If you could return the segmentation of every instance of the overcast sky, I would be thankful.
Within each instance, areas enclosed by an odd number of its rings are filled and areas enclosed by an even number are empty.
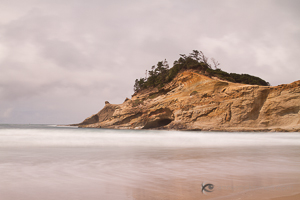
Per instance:
[[[188,54],[195,49],[202,51],[209,57],[213,57],[221,63],[220,68],[226,72],[246,73],[260,77],[274,85],[290,83],[300,79],[300,0],[294,0],[131,0],[118,0],[112,1],[100,0],[0,0],[0,123],[35,123],[58,124],[78,123],[103,108],[104,101],[119,104],[132,95],[134,80],[145,76],[145,70],[163,59],[167,59],[170,64],[179,58],[179,54]]]

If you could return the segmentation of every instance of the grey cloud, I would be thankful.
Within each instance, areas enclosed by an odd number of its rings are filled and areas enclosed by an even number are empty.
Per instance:
[[[132,87],[135,79],[143,77],[146,69],[166,58],[171,65],[182,53],[187,54],[194,49],[202,50],[207,56],[215,58],[221,63],[220,67],[225,71],[250,74],[264,78],[273,85],[292,82],[299,79],[300,70],[298,66],[300,49],[299,36],[299,2],[290,0],[284,1],[231,0],[227,1],[220,0],[202,1],[197,0],[183,1],[179,0],[153,1],[98,1],[68,0],[64,1],[48,0],[43,1],[33,0],[25,1],[11,0],[1,2],[4,8],[11,11],[1,13],[0,30],[0,99],[2,103],[0,107],[1,113],[7,113],[0,118],[0,122],[29,123],[35,121],[39,123],[68,123],[77,122],[101,109],[105,100],[115,103],[122,103],[124,99],[133,93]]]
[[[55,40],[49,40],[42,44],[41,45],[43,57],[53,61],[55,63],[59,66],[73,69],[76,68],[83,68],[87,70],[87,69],[91,67],[90,60],[84,54],[71,43]]]

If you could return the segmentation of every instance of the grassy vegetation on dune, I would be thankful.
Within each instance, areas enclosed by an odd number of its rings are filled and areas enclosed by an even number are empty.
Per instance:
[[[261,78],[245,74],[228,73],[218,68],[219,64],[215,59],[211,59],[213,63],[215,69],[212,69],[211,64],[208,63],[208,59],[201,51],[193,50],[194,51],[187,56],[184,54],[180,54],[180,58],[173,63],[173,67],[169,69],[169,65],[166,60],[158,62],[157,66],[153,65],[150,71],[146,71],[146,78],[135,79],[134,90],[135,92],[152,87],[156,87],[160,88],[174,79],[179,72],[190,69],[194,69],[200,71],[200,72],[209,76],[214,76],[219,78],[225,80],[237,83],[256,85],[269,86],[270,84],[262,79]]]

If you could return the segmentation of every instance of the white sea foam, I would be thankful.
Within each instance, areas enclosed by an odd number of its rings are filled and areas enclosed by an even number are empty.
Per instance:
[[[5,146],[145,146],[184,147],[201,147],[252,146],[276,146],[289,145],[300,146],[300,133],[252,133],[204,132],[169,131],[137,130],[119,130],[97,129],[74,129],[74,127],[58,127],[54,128],[36,127],[34,128],[4,128],[0,129],[0,146],[4,147]]]

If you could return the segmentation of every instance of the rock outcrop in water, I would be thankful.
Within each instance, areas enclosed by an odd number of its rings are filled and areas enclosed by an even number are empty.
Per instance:
[[[192,70],[187,70],[180,73],[169,83],[160,89],[156,88],[145,89],[135,93],[131,99],[127,99],[121,104],[111,104],[106,102],[104,108],[96,114],[86,119],[81,123],[76,125],[80,127],[101,128],[124,129],[162,129],[220,131],[300,131],[300,80],[290,84],[275,86],[274,87],[268,86],[248,85],[221,80],[215,77],[209,77]]]

